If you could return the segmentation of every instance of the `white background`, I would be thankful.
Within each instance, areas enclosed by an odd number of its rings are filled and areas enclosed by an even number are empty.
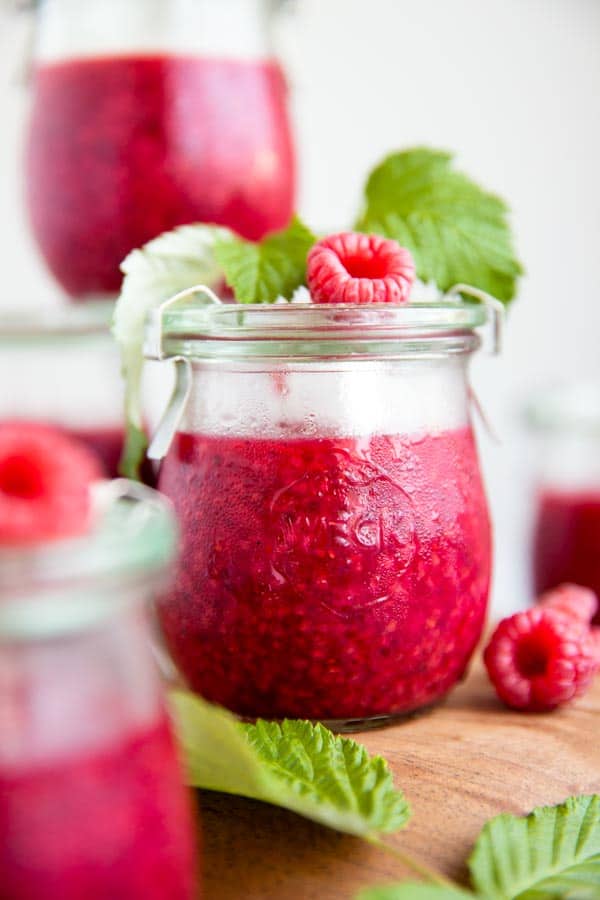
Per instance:
[[[282,48],[287,54],[301,164],[300,212],[316,228],[347,227],[358,208],[361,184],[370,166],[391,149],[424,143],[455,150],[462,168],[511,202],[519,250],[528,272],[509,318],[504,356],[500,361],[483,360],[476,365],[475,380],[479,397],[502,442],[498,446],[481,436],[497,531],[495,609],[509,609],[527,602],[526,545],[528,514],[525,461],[526,449],[515,415],[532,388],[571,376],[600,375],[598,344],[600,332],[600,0],[298,0],[296,14],[289,13],[279,29]],[[0,9],[0,307],[56,302],[58,297],[29,240],[21,203],[20,150],[27,104],[27,91],[18,83],[24,26]]]

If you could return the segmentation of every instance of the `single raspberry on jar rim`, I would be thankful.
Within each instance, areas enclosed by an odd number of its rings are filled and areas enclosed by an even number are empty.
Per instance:
[[[102,476],[100,465],[93,453],[86,447],[55,428],[37,423],[14,421],[0,422],[0,544],[23,544],[75,535],[82,532],[87,525],[90,509],[90,484]]]
[[[589,628],[572,616],[555,609],[539,606],[524,612],[517,613],[501,621],[494,632],[484,652],[484,661],[490,678],[500,699],[508,706],[518,710],[534,712],[549,711],[582,694],[590,684],[599,666],[597,650]]]
[[[588,588],[569,583],[564,583],[553,589],[546,592],[540,596],[538,602],[543,607],[555,609],[572,616],[587,625],[593,620],[598,608],[598,599],[594,591]]]
[[[407,302],[415,276],[415,268],[411,253],[394,241],[380,236],[349,232],[344,232],[326,237],[315,244],[309,252],[307,262],[307,280],[312,299],[316,303],[368,304],[373,303],[402,303]]]

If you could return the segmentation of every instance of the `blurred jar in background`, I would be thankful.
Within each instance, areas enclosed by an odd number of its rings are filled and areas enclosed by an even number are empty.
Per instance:
[[[556,389],[538,397],[529,407],[528,419],[536,440],[536,508],[533,541],[533,578],[536,595],[567,581],[591,588],[600,596],[600,384],[582,383]]]
[[[179,224],[202,221],[228,226],[253,240],[288,223],[294,204],[295,162],[286,105],[286,82],[271,50],[270,23],[276,0],[85,0],[40,0],[38,15],[34,92],[26,165],[28,206],[34,235],[50,269],[67,293],[76,299],[115,296],[121,284],[119,265],[129,251]]]
[[[164,584],[176,544],[174,521],[162,497],[141,486],[128,496],[117,497],[117,483],[99,485],[97,518],[90,534],[74,540],[0,551],[0,888],[2,900],[50,900],[126,898],[130,900],[192,900],[195,896],[196,851],[191,798],[187,792],[151,649],[145,605]]]
[[[0,317],[0,418],[42,421],[62,428],[88,445],[100,459],[108,477],[116,476],[124,440],[123,409],[123,388],[118,351],[110,334],[105,310],[89,307],[82,310],[32,315],[28,317]]]

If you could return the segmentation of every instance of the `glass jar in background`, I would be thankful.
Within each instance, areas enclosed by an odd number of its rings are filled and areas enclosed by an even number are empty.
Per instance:
[[[529,405],[528,418],[535,442],[535,471],[536,493],[532,559],[533,580],[536,595],[567,581],[591,588],[600,596],[600,383],[580,383],[559,387],[542,394]],[[600,625],[600,614],[595,621]]]
[[[118,351],[109,331],[106,308],[87,307],[77,310],[40,312],[26,316],[0,316],[0,383],[3,387],[0,397],[0,419],[21,419],[45,422],[62,428],[88,445],[100,459],[108,477],[116,477],[124,439],[124,410],[123,389]]]
[[[463,674],[482,631],[488,595],[491,556],[489,519],[469,413],[467,363],[481,341],[474,330],[487,320],[485,307],[461,303],[390,307],[188,305],[160,311],[149,333],[148,356],[185,357],[177,363],[180,383],[192,376],[189,397],[160,474],[159,487],[174,503],[182,531],[182,556],[175,588],[160,600],[159,617],[172,658],[192,689],[244,716],[316,718],[341,731],[407,713],[441,699]],[[170,435],[158,431],[153,448],[168,445]]]
[[[186,788],[151,649],[146,604],[164,584],[176,545],[174,522],[165,500],[149,489],[115,482],[101,484],[95,497],[96,515],[92,532],[82,538],[0,553],[0,874],[3,900],[86,898],[90,900],[125,897],[129,900],[194,900],[196,855],[192,802]]]
[[[202,221],[228,226],[253,240],[286,224],[294,208],[295,164],[287,110],[287,90],[284,76],[272,53],[269,28],[274,0],[85,0],[41,0],[38,9],[36,54],[33,78],[33,97],[26,166],[28,208],[35,237],[53,275],[72,298],[115,297],[121,282],[119,265],[129,251],[179,224]]]

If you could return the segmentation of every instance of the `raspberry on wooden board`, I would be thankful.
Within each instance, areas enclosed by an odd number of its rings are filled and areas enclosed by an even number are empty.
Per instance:
[[[547,607],[538,606],[523,612],[517,613],[501,621],[494,632],[484,652],[484,661],[490,678],[500,699],[511,708],[532,712],[549,711],[571,700],[586,690],[598,668],[599,661],[597,647],[589,627],[569,614]]]
[[[598,610],[598,598],[592,589],[573,584],[565,583],[541,595],[538,602],[544,607],[558,610],[573,617],[587,625],[592,621]]]

